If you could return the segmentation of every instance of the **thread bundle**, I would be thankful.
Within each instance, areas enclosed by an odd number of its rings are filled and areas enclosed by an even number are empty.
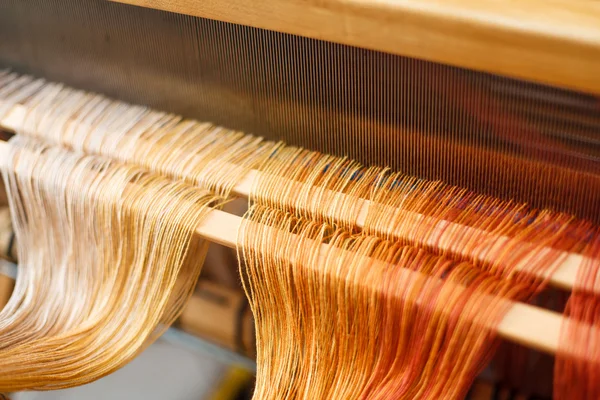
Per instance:
[[[0,315],[0,387],[4,392],[31,389],[57,389],[86,383],[110,373],[128,362],[174,321],[190,294],[200,271],[207,244],[193,239],[193,232],[215,198],[214,194],[148,173],[135,166],[119,164],[109,160],[72,153],[27,138],[17,137],[11,141],[11,150],[4,174],[12,211],[15,232],[19,239],[19,274],[13,295]]]
[[[7,374],[0,378],[0,390],[49,389],[84,383],[109,373],[129,360],[176,318],[198,274],[206,244],[193,238],[193,231],[210,207],[223,204],[246,171],[256,168],[261,172],[252,189],[250,209],[239,232],[240,273],[257,323],[257,399],[302,398],[462,398],[497,346],[497,326],[514,301],[529,301],[545,287],[547,278],[569,251],[587,255],[581,282],[591,282],[596,258],[596,228],[571,216],[487,197],[441,183],[421,180],[381,168],[366,168],[352,161],[295,148],[239,133],[28,78],[6,73],[0,76],[1,117],[15,104],[25,104],[28,112],[19,138],[11,140],[11,158],[4,173],[11,200],[17,234],[24,250],[19,255],[21,270],[15,295],[0,316],[0,367],[6,365]],[[598,357],[585,349],[595,348],[595,313],[579,299],[597,290],[593,284],[575,289],[568,314],[586,323],[566,326],[564,340],[577,350],[567,348],[558,356],[557,377],[567,370],[569,379],[557,380],[557,393],[573,393],[582,398],[592,392]],[[25,367],[21,353],[36,361]],[[584,381],[591,389],[572,391]],[[366,201],[370,204],[366,215],[359,215]]]

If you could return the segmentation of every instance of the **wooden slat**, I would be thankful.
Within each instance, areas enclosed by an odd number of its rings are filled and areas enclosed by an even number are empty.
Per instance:
[[[551,275],[549,278],[550,285],[559,288],[569,290],[573,288],[576,282],[578,269],[581,264],[582,260],[581,256],[577,254],[568,254],[564,260]],[[473,230],[473,228],[445,221],[436,221],[437,229],[442,234],[434,245],[441,250],[450,250],[452,240],[442,240],[444,234],[449,235],[462,235],[465,231]],[[0,126],[7,130],[18,131],[22,125],[27,112],[25,107],[21,105],[15,105],[4,117],[0,119]],[[253,170],[243,177],[233,190],[234,194],[243,197],[247,197],[250,195],[253,183],[258,177],[259,171]],[[357,226],[363,227],[369,210],[370,202],[365,201],[357,218]],[[403,212],[402,218],[411,218],[415,220],[421,220],[421,223],[427,223],[427,219],[434,221],[431,217],[426,217],[420,214]],[[496,260],[489,259],[488,251],[481,250],[482,260],[492,262]],[[389,213],[391,218],[403,211],[396,209],[390,207]],[[337,197],[341,200],[346,195],[330,192],[331,197]],[[497,237],[494,241],[490,242],[491,247],[498,241],[507,239],[503,237]],[[214,241],[222,244],[218,235],[210,239]],[[206,234],[217,233],[219,232],[206,232]],[[3,102],[0,99],[0,108]],[[223,228],[218,226],[216,229]],[[283,185],[288,182],[282,182]],[[433,222],[429,223],[433,226]]]
[[[600,4],[596,1],[553,0],[281,0],[113,0],[118,2],[240,24],[407,56],[594,93],[600,93]]]

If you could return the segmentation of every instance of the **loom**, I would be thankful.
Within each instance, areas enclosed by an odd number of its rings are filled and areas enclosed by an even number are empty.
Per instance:
[[[426,180],[438,180],[483,194],[571,214],[600,224],[600,29],[600,3],[590,2],[528,0],[508,5],[498,1],[327,0],[291,1],[279,0],[202,2],[193,0],[51,1],[7,1],[0,4],[0,67],[115,98],[318,151],[354,159],[366,165],[386,166]],[[535,305],[515,303],[500,325],[498,334],[505,339],[552,355],[558,349],[562,315]],[[214,209],[196,230],[199,236],[234,249],[241,217]],[[568,291],[574,287],[581,255],[571,253],[549,278],[549,286]],[[24,104],[4,104],[0,96],[0,126],[7,132],[19,131],[29,111]],[[234,189],[234,195],[247,198],[259,171],[252,171]],[[365,200],[358,223],[362,225],[370,203]],[[404,217],[420,220],[427,216],[412,214]],[[440,221],[439,232],[443,234],[447,223]],[[400,211],[389,209],[391,217]]]

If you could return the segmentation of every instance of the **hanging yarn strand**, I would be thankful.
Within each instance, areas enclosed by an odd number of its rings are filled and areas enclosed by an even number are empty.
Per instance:
[[[14,215],[14,228],[19,240],[19,272],[15,292],[0,316],[0,391],[14,391],[28,389],[56,389],[87,383],[112,372],[131,360],[159,332],[165,329],[180,312],[198,277],[206,247],[193,239],[195,227],[218,198],[212,193],[150,174],[137,167],[53,148],[30,139],[16,137],[12,140],[9,159],[3,172]]]
[[[257,324],[257,358],[259,365],[255,399],[299,398],[438,399],[463,399],[475,377],[490,359],[497,342],[494,328],[510,305],[509,300],[521,299],[529,294],[528,288],[515,282],[499,279],[466,263],[434,255],[422,249],[366,235],[356,235],[308,220],[299,219],[276,209],[256,205],[251,209],[240,232],[241,271]],[[406,270],[418,273],[407,275]]]

